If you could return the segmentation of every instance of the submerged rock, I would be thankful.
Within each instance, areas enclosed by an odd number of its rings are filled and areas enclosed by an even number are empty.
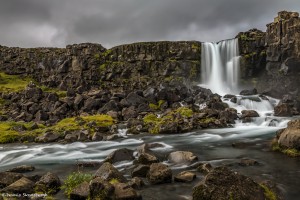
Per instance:
[[[24,165],[20,165],[22,166],[18,166],[11,169],[7,170],[7,172],[12,172],[21,173],[30,172],[35,170],[35,167],[34,166]]]
[[[179,182],[191,182],[196,178],[196,174],[192,172],[186,171],[182,171],[184,172],[181,172],[175,176],[174,177],[174,181]]]

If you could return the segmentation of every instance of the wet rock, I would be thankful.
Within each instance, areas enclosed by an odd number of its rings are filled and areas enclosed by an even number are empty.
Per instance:
[[[36,138],[36,141],[39,142],[45,143],[50,142],[54,142],[58,140],[60,136],[59,135],[52,132],[47,132],[43,134],[43,135]]]
[[[286,117],[291,117],[292,115],[292,111],[290,107],[287,103],[282,103],[278,104],[278,105],[274,107],[274,114],[275,116]]]
[[[170,183],[172,182],[172,171],[168,166],[161,163],[153,163],[152,165],[151,163],[150,169],[147,175],[148,180],[151,184],[155,184]]]
[[[230,171],[227,167],[218,167],[213,170],[206,176],[204,180],[194,187],[193,192],[193,200],[207,199],[214,200],[242,199],[253,200],[265,200],[264,192],[260,185],[255,182],[251,179],[238,173]]]
[[[96,178],[89,182],[90,199],[96,199],[100,197],[102,199],[110,199],[113,197],[114,189],[113,185],[99,177]]]
[[[244,119],[250,117],[250,118],[253,117],[259,117],[259,114],[254,110],[243,110],[241,111],[242,115],[241,118]]]
[[[154,152],[152,151],[151,150],[151,149],[160,148],[164,147],[164,145],[159,143],[146,143],[142,145],[137,147],[138,154],[147,153],[153,154],[152,153]]]
[[[76,132],[74,132],[66,134],[65,138],[64,138],[66,141],[71,143],[77,141],[78,136]]]
[[[127,160],[133,160],[136,158],[133,155],[133,150],[132,150],[125,148],[121,148],[123,149],[119,149],[115,151],[108,155],[108,156],[105,160],[104,162],[114,163]]]
[[[202,172],[200,173],[208,174],[213,168],[210,163],[200,163],[198,167],[197,166],[197,171]]]
[[[153,163],[158,163],[159,161],[156,157],[156,156],[146,153],[141,153],[143,154],[140,154],[137,160],[138,163],[145,165],[149,165]]]
[[[99,141],[103,140],[103,135],[101,133],[97,132],[95,132],[92,137],[92,141]]]
[[[182,171],[184,172],[181,172],[175,176],[174,177],[174,181],[179,182],[191,182],[196,178],[196,174],[192,172],[186,171]]]
[[[117,200],[142,200],[142,196],[131,187],[127,184],[123,183],[118,183],[114,185],[115,189],[114,194],[115,194],[114,199]]]
[[[169,161],[177,164],[190,163],[198,160],[198,157],[194,154],[192,152],[186,151],[175,151],[177,152],[173,152],[169,154],[168,159]]]
[[[221,111],[220,114],[220,119],[222,119],[226,121],[227,123],[231,123],[234,124],[236,119],[238,118],[237,111],[236,109],[232,108],[226,108],[225,111]]]
[[[19,173],[9,172],[0,172],[0,189],[6,187],[11,184],[20,179],[24,176],[23,175]]]
[[[150,166],[148,165],[138,165],[138,166],[134,168],[131,174],[132,177],[146,177],[148,172],[150,168]]]
[[[104,180],[109,181],[113,179],[117,179],[120,182],[127,182],[126,178],[110,163],[108,162],[106,162],[101,165],[101,166],[96,172],[94,176],[102,178]]]
[[[60,189],[61,184],[60,180],[58,176],[50,172],[49,172],[42,176],[41,179],[37,182],[36,182],[35,186],[35,190],[39,192],[41,192],[49,194],[56,194]]]
[[[141,189],[145,184],[141,178],[137,177],[133,177],[128,183],[128,185],[135,189]]]
[[[289,122],[287,128],[283,130],[279,136],[278,143],[281,147],[288,148],[293,148],[299,150],[300,150],[300,121],[298,118],[297,120],[293,120]]]
[[[257,93],[257,89],[253,88],[255,89],[249,90],[242,90],[240,93],[240,95],[246,95],[244,96],[251,95],[256,95]]]
[[[246,158],[243,158],[243,160],[242,158],[238,164],[241,166],[255,166],[260,164],[255,160]]]
[[[70,194],[70,199],[75,200],[86,200],[88,197],[90,192],[89,189],[89,183],[85,181],[85,182],[82,183],[75,187],[71,193]]]
[[[24,165],[20,165],[22,166],[18,166],[8,170],[6,171],[9,172],[22,173],[31,172],[35,170],[35,167],[34,166]]]
[[[25,193],[28,194],[34,193],[34,182],[24,177],[22,177],[22,178],[13,183],[1,190],[1,193],[17,194],[21,194]]]

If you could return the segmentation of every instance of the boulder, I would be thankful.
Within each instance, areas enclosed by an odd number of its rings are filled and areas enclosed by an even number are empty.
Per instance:
[[[57,141],[59,138],[61,136],[52,132],[47,132],[43,134],[43,135],[36,138],[36,142],[43,142],[41,143],[53,142]]]
[[[259,165],[259,164],[256,160],[245,158],[243,158],[243,160],[242,158],[238,164],[241,166],[252,166]]]
[[[103,178],[98,177],[90,181],[89,186],[90,195],[90,199],[96,199],[100,197],[102,199],[112,199],[114,192],[114,188],[112,184],[111,185],[108,181],[101,179]]]
[[[259,117],[259,114],[254,110],[243,110],[241,111],[242,115],[241,117],[242,119],[254,117]]]
[[[103,107],[98,110],[98,113],[106,113],[110,111],[119,111],[120,109],[118,106],[117,102],[113,100],[110,100],[110,101],[103,106]]]
[[[175,151],[177,152],[173,152],[169,154],[168,159],[171,162],[178,164],[191,163],[198,160],[198,157],[196,155],[191,152],[187,151]]]
[[[101,166],[96,172],[94,176],[102,178],[104,180],[109,181],[113,179],[117,179],[120,182],[127,182],[126,178],[110,163],[108,162],[106,162],[101,165]]]
[[[220,112],[220,117],[219,115],[220,119],[221,119],[225,120],[227,123],[231,123],[234,124],[236,119],[238,118],[237,111],[236,109],[232,108],[226,108],[225,110]]]
[[[124,121],[126,121],[131,118],[136,118],[138,115],[137,110],[136,112],[135,107],[132,106],[128,108],[123,108],[122,110],[122,114]]]
[[[150,165],[150,168],[148,173],[147,176],[148,181],[152,184],[158,184],[167,183],[171,183],[172,181],[172,171],[167,165],[160,163],[154,163]]]
[[[146,177],[148,172],[150,168],[150,166],[148,165],[139,165],[133,169],[131,173],[131,176],[134,177]]]
[[[35,186],[34,182],[24,177],[22,177],[22,178],[13,183],[1,190],[1,193],[18,194],[22,194],[24,193],[29,194],[34,193],[34,186]]]
[[[253,88],[255,89],[247,90],[242,90],[240,93],[240,95],[246,95],[244,96],[251,95],[256,95],[257,93],[257,89]]]
[[[278,140],[278,144],[282,147],[287,148],[293,148],[299,150],[300,150],[300,119],[296,119],[298,120],[293,120],[289,122],[287,128],[282,131],[280,135]]]
[[[182,171],[184,172],[181,172],[175,176],[174,177],[174,181],[179,182],[191,182],[196,178],[196,174],[192,172],[186,171]]]
[[[134,92],[132,92],[128,94],[127,97],[120,102],[123,106],[128,107],[133,106],[138,107],[140,104],[147,103],[147,100],[143,97]]]
[[[23,175],[19,173],[9,172],[0,172],[0,189],[6,187],[11,184],[20,179],[24,176]]]
[[[35,167],[30,165],[20,165],[22,166],[18,166],[11,169],[7,170],[7,172],[11,172],[20,173],[31,172],[35,170]]]
[[[89,187],[89,183],[85,181],[85,182],[82,183],[77,186],[71,191],[70,195],[70,199],[75,200],[84,200],[88,199],[88,197],[90,192]]]
[[[115,150],[115,151],[108,155],[108,156],[105,160],[104,162],[114,163],[127,160],[133,160],[136,158],[133,155],[133,150],[127,149],[128,148],[123,148],[121,149]]]
[[[138,163],[145,165],[149,165],[153,163],[157,163],[160,161],[156,158],[157,157],[148,153],[143,153],[139,155],[138,160],[137,158]]]
[[[200,163],[198,167],[197,166],[197,171],[205,174],[208,174],[213,168],[210,163]]]
[[[245,176],[235,172],[231,171],[225,167],[218,167],[213,170],[206,176],[204,180],[194,187],[193,192],[193,200],[201,200],[205,199],[214,200],[242,199],[253,200],[264,200],[266,199],[263,188],[259,184],[255,182],[251,179]]]
[[[135,189],[141,189],[145,184],[141,178],[137,177],[133,177],[128,183],[128,185]]]
[[[60,190],[61,182],[58,176],[50,172],[49,172],[40,178],[40,179],[35,185],[35,189],[37,192],[41,192],[49,194],[55,194]]]
[[[284,103],[279,103],[278,105],[274,107],[274,114],[275,116],[286,117],[290,117],[294,114],[292,114],[292,110],[290,106],[288,105],[290,104]]]
[[[115,189],[114,194],[114,199],[117,200],[142,200],[142,196],[137,192],[130,186],[128,184],[122,183],[118,183],[114,185]]]

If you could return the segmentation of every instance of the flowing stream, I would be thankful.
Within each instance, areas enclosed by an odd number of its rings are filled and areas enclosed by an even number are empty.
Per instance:
[[[145,134],[124,136],[124,130],[119,130],[124,137],[115,141],[107,141],[83,143],[79,142],[68,144],[23,144],[19,145],[9,144],[0,146],[0,172],[23,163],[36,166],[36,173],[51,171],[63,178],[67,176],[70,172],[78,170],[76,163],[85,161],[92,162],[102,162],[108,154],[119,148],[128,148],[134,150],[143,143],[160,143],[164,146],[154,150],[165,163],[170,165],[174,172],[185,169],[192,169],[188,165],[173,165],[166,160],[167,156],[170,152],[178,150],[186,150],[194,152],[199,158],[199,162],[208,162],[214,166],[227,165],[232,169],[236,170],[257,180],[270,180],[276,182],[286,198],[290,200],[299,199],[300,193],[299,189],[300,183],[300,163],[299,159],[288,157],[282,154],[270,150],[270,141],[275,135],[277,130],[285,127],[290,118],[273,117],[273,109],[279,100],[268,97],[236,95],[236,103],[231,102],[230,99],[223,98],[223,100],[240,113],[242,110],[249,109],[255,110],[259,113],[258,117],[247,123],[237,120],[233,128],[200,130],[184,134],[170,135],[153,135]],[[222,95],[229,93],[236,94],[238,87],[238,78],[239,61],[237,40],[230,40],[217,43],[202,43],[202,61],[203,81],[202,86]],[[192,183],[177,183],[145,187],[140,191],[145,199],[157,199],[161,200],[168,199],[191,199],[192,187],[202,179],[203,175],[197,173],[197,180]],[[243,167],[237,163],[243,158],[255,159],[260,165]],[[128,175],[133,162],[116,163],[116,167]],[[95,168],[81,170],[95,172]],[[234,148],[231,144],[236,144]]]

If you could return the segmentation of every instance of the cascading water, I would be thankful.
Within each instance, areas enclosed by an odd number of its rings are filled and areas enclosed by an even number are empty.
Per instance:
[[[200,86],[205,87],[212,90],[212,92],[222,95],[229,94],[238,94],[239,88],[239,77],[240,61],[238,39],[232,39],[230,40],[226,40],[216,43],[212,43],[208,42],[202,43],[201,67],[202,83]],[[235,108],[240,114],[242,110],[254,110],[259,113],[259,117],[253,118],[251,123],[243,123],[238,120],[236,126],[253,126],[251,125],[260,126],[277,126],[284,127],[289,120],[282,118],[275,118],[273,115],[274,106],[278,103],[278,100],[268,97],[261,97],[258,95],[248,96],[236,95],[236,100],[234,104],[230,99],[222,98],[231,107]]]
[[[216,43],[209,43],[211,42],[202,43],[202,54],[201,58],[202,74],[202,86],[206,87],[217,93],[222,95],[228,93],[236,93],[238,88],[239,72],[239,56],[238,39],[230,39],[232,40],[227,40]]]

